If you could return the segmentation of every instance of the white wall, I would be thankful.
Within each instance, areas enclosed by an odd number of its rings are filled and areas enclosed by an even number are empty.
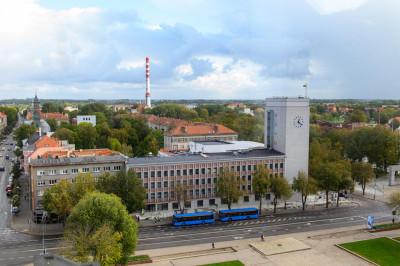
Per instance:
[[[77,124],[79,124],[83,122],[92,123],[94,127],[96,124],[96,116],[94,115],[84,115],[82,116],[78,115],[77,118]]]

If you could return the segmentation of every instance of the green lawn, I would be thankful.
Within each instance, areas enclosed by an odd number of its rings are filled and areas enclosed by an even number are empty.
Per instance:
[[[243,266],[245,265],[238,260],[234,260],[236,261],[229,261],[225,262],[217,263],[202,265],[200,266]]]
[[[381,237],[383,238],[378,238],[369,240],[353,242],[348,243],[340,244],[340,246],[352,251],[368,259],[369,260],[381,265],[398,265],[400,261],[400,243],[394,241],[385,237]]]
[[[395,240],[400,241],[400,237],[396,237],[398,238],[394,238]]]

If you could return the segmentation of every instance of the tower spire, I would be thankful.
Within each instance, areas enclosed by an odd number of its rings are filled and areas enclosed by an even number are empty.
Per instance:
[[[149,63],[149,57],[146,57],[146,92],[145,96],[146,102],[147,107],[151,107],[150,90],[150,86]]]

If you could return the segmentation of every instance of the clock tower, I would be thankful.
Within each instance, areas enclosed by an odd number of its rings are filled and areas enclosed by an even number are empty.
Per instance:
[[[285,171],[284,175],[288,182],[292,183],[293,177],[297,177],[297,172],[301,170],[308,174],[309,144],[309,126],[310,114],[309,99],[300,97],[298,98],[266,98],[265,115],[265,146],[283,153],[286,155],[285,166]]]

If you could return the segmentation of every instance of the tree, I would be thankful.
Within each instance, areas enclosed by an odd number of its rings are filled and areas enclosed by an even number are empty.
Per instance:
[[[79,137],[79,143],[76,143],[78,147],[76,148],[87,149],[92,149],[95,147],[96,133],[95,129],[91,123],[83,122],[78,125],[77,133]]]
[[[65,226],[65,217],[74,206],[75,200],[70,193],[71,183],[67,180],[63,178],[60,182],[50,187],[46,188],[45,192],[44,192],[42,205],[45,210],[50,213],[51,211],[56,210],[56,214],[63,217],[63,226]]]
[[[178,180],[174,189],[174,195],[177,201],[180,212],[183,213],[185,212],[185,205],[188,199],[188,191],[192,189],[194,187],[186,185],[179,181]],[[183,202],[183,204],[180,203]]]
[[[233,202],[237,202],[239,197],[243,195],[244,191],[240,190],[240,186],[243,184],[239,176],[238,178],[235,173],[234,170],[229,170],[228,168],[224,168],[226,169],[223,169],[219,172],[216,186],[217,188],[217,196],[223,199],[227,199],[226,200],[228,207],[228,209],[231,209],[231,206]]]
[[[80,173],[75,177],[73,178],[73,182],[69,188],[68,192],[71,196],[73,199],[73,205],[75,206],[79,201],[79,200],[88,195],[94,192],[96,188],[95,185],[96,183],[94,178],[91,173]]]
[[[318,193],[318,189],[316,180],[311,177],[307,177],[306,175],[303,171],[299,171],[297,177],[298,178],[294,177],[293,180],[292,189],[297,192],[301,193],[303,210],[304,212],[307,199],[308,196]]]
[[[74,141],[73,132],[70,130],[66,128],[60,128],[56,130],[52,136],[60,140],[67,140],[69,144],[74,143]]]
[[[271,182],[270,189],[274,196],[273,202],[274,206],[274,213],[276,213],[276,207],[278,199],[287,199],[291,197],[291,193],[292,191],[290,186],[285,178],[277,175],[275,175],[270,178]]]
[[[136,173],[133,169],[129,169],[127,173],[124,169],[120,171],[114,176],[105,175],[98,177],[98,187],[100,192],[108,193],[112,193],[116,195],[121,198],[122,202],[126,207],[129,213],[145,208],[144,200],[146,195],[146,190],[142,184],[142,180],[138,178]]]
[[[317,185],[319,189],[324,191],[326,195],[326,208],[328,208],[329,200],[329,191],[333,190],[337,187],[337,183],[340,182],[340,173],[338,170],[335,162],[327,162],[325,163],[320,165],[316,168],[314,176],[317,181]]]
[[[120,151],[121,149],[121,144],[118,139],[109,137],[108,140],[108,148],[111,150],[116,151]]]
[[[351,123],[358,122],[367,122],[367,118],[366,113],[360,110],[354,110],[354,112],[350,113],[348,113],[348,117],[345,119],[349,122],[353,122]]]
[[[134,157],[132,146],[126,144],[122,144],[121,147],[120,151],[122,154],[131,158]]]
[[[393,119],[392,123],[392,127],[394,130],[399,128],[400,126],[400,121],[397,119]]]
[[[21,126],[14,131],[14,138],[17,142],[18,147],[22,147],[22,140],[26,139],[32,134],[36,131],[36,130],[35,126],[26,124],[22,124]]]
[[[107,225],[110,229],[109,235],[114,241],[113,242],[121,245],[120,260],[116,263],[125,264],[130,255],[134,253],[137,243],[137,224],[131,217],[122,203],[120,198],[112,194],[98,193],[94,193],[83,199],[73,208],[67,222],[68,222],[67,230],[73,230],[76,228],[88,228],[88,235],[95,236],[99,229],[104,229],[104,225]],[[107,242],[102,241],[98,246],[104,246]],[[101,252],[97,255],[104,254],[104,252]],[[113,246],[113,250],[118,249]],[[94,237],[94,239],[99,239],[98,237]],[[113,234],[118,233],[118,235]]]
[[[352,179],[356,182],[362,187],[363,195],[365,195],[365,190],[366,186],[375,176],[374,170],[371,164],[369,163],[360,162],[356,162],[352,164],[351,173]]]
[[[54,132],[57,130],[57,123],[55,119],[53,118],[49,119],[44,120],[48,123],[49,127],[50,125],[50,129],[53,133]]]
[[[399,211],[400,209],[400,192],[394,192],[390,195],[389,199],[389,203],[388,201],[387,206],[395,211]]]
[[[63,109],[61,105],[54,103],[50,102],[46,102],[42,104],[42,110],[41,108],[42,113],[53,113],[57,112],[62,113],[63,111]]]
[[[253,173],[253,180],[252,182],[254,194],[258,197],[260,201],[260,205],[259,210],[261,215],[262,205],[262,200],[265,195],[270,184],[269,173],[269,169],[260,163],[258,166],[257,164],[257,168]]]
[[[352,193],[354,189],[354,183],[352,179],[351,178],[351,165],[349,160],[341,160],[336,162],[336,168],[338,169],[340,176],[339,175],[339,180],[334,184],[336,185],[335,190],[337,194],[337,205],[335,206],[339,207],[339,194],[341,190],[350,190]]]

